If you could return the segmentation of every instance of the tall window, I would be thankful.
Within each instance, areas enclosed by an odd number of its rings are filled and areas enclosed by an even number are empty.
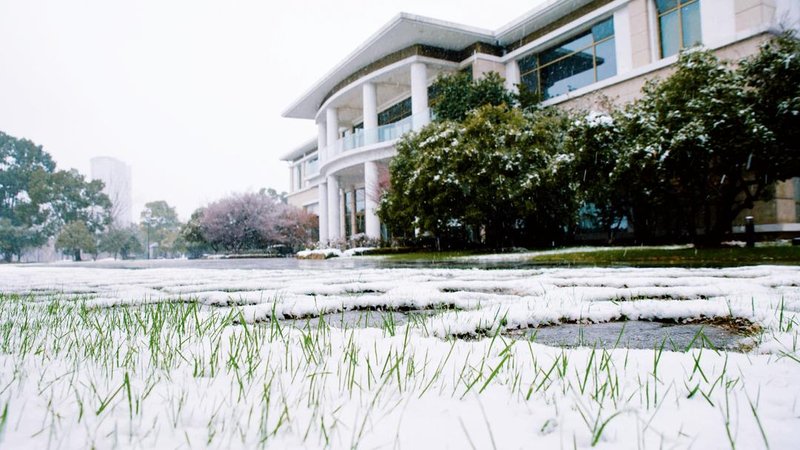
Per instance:
[[[293,187],[294,191],[301,189],[302,185],[302,168],[301,164],[298,164],[294,166],[294,185]]]
[[[800,222],[800,178],[793,178],[794,188],[795,212],[797,222]]]
[[[394,123],[410,116],[412,111],[411,99],[410,97],[393,105],[378,114],[378,125],[380,126]]]
[[[657,11],[662,58],[676,54],[680,49],[690,47],[701,43],[700,0],[656,0],[656,7]]]
[[[543,99],[552,98],[615,75],[617,71],[615,47],[613,17],[595,25],[588,31],[557,47],[522,58],[518,62],[520,69],[521,80],[532,92],[539,93]]]

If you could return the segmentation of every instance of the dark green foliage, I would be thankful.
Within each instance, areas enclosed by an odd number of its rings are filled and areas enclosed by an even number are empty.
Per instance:
[[[75,221],[83,222],[91,233],[97,233],[105,229],[112,222],[110,213],[111,203],[109,199],[102,191],[104,184],[98,180],[87,181],[77,170],[72,169],[68,171],[59,171],[52,173],[48,180],[46,196],[50,199],[50,203],[62,224]]]
[[[56,171],[56,165],[49,154],[29,140],[15,138],[0,131],[0,251],[4,260],[9,261],[15,256],[19,257],[25,249],[42,245],[59,231],[64,224],[73,221],[84,221],[91,232],[101,231],[110,221],[110,200],[101,192],[103,185],[98,181],[87,182],[77,171]]]
[[[498,105],[513,105],[512,95],[502,89],[502,80],[496,76],[474,82],[462,74],[439,79],[433,108],[439,121],[404,139],[398,146],[398,155],[391,164],[392,187],[383,198],[379,215],[396,235],[410,236],[418,231],[465,240],[467,231],[482,234],[488,244],[497,246],[515,242],[547,243],[568,236],[576,226],[575,205],[583,205],[593,229],[603,229],[611,241],[622,223],[632,224],[637,242],[689,241],[701,244],[718,244],[730,234],[734,221],[756,202],[772,198],[775,182],[800,176],[800,44],[793,34],[782,34],[763,46],[759,53],[741,62],[738,68],[719,60],[710,51],[692,50],[682,52],[672,76],[647,83],[639,100],[609,114],[579,113],[569,120],[540,108],[537,98],[523,88],[515,97],[520,110]]]
[[[158,244],[154,256],[160,256],[167,257],[171,256],[175,253],[179,253],[181,249],[178,241],[180,224],[175,208],[171,206],[165,201],[161,200],[146,203],[140,215],[140,227],[144,236],[146,249],[149,257],[150,255],[149,247],[153,244]]]
[[[768,151],[771,157],[769,163],[777,172],[771,176],[775,179],[786,179],[800,173],[800,41],[794,32],[786,32],[764,44],[756,56],[743,60],[741,69],[746,87],[747,102],[751,105],[760,124],[766,127],[775,139],[771,142],[773,149]]]
[[[19,256],[25,248],[42,245],[48,237],[45,227],[50,215],[41,207],[46,198],[31,193],[45,190],[47,174],[54,172],[55,164],[49,154],[43,151],[42,147],[26,139],[17,139],[0,131],[0,250],[7,262],[15,255]]]
[[[625,119],[621,114],[606,115],[598,113],[584,113],[576,116],[568,128],[565,140],[565,151],[573,155],[574,159],[569,176],[577,184],[576,199],[580,204],[584,205],[580,219],[587,231],[601,230],[606,233],[608,242],[614,241],[616,231],[620,228],[624,218],[628,215],[628,194],[631,181],[623,169],[625,147],[625,137],[618,125]]]
[[[56,248],[60,250],[67,255],[71,255],[75,261],[81,261],[81,253],[86,252],[95,253],[97,248],[94,237],[84,223],[80,221],[72,221],[65,225],[57,237],[55,243]]]
[[[460,124],[450,121],[431,124],[419,133],[408,136],[398,145],[398,154],[391,163],[392,187],[383,198],[379,214],[394,233],[409,236],[415,229],[441,237],[459,240],[476,239],[482,234],[487,245],[500,246],[529,241],[531,237],[550,240],[555,234],[564,232],[571,218],[572,197],[566,178],[559,175],[569,158],[559,153],[560,130],[564,129],[561,116],[548,110],[535,117],[507,107],[486,105],[474,111]]]
[[[523,111],[535,111],[541,107],[542,97],[541,93],[530,89],[527,84],[521,83],[516,85],[518,91],[515,96],[516,102]]]
[[[685,236],[696,242],[700,239],[718,243],[730,230],[733,219],[744,209],[753,207],[753,200],[764,199],[774,178],[766,180],[754,172],[753,159],[761,159],[757,149],[773,137],[758,120],[744,92],[742,77],[708,51],[681,52],[676,72],[663,82],[646,84],[643,97],[631,105],[624,133],[632,139],[632,147],[627,157],[633,166],[631,176],[648,182],[652,195],[649,202],[658,206],[658,211],[637,201],[632,212],[632,220],[638,229],[640,223],[647,223],[647,229],[653,230],[658,223],[662,229],[655,231],[679,238]]]
[[[214,245],[206,240],[201,227],[201,223],[205,208],[199,208],[193,212],[188,222],[181,227],[180,231],[181,237],[184,243],[189,258],[198,258],[207,253],[215,252],[219,249]]]
[[[435,119],[439,121],[454,121],[459,122],[464,120],[469,112],[485,105],[499,106],[504,104],[510,106],[515,105],[515,96],[505,89],[503,78],[496,73],[490,72],[480,79],[474,81],[469,74],[461,73],[440,76],[432,87],[432,91],[436,93],[431,100],[431,106]]]
[[[100,236],[98,247],[100,251],[113,254],[115,259],[119,256],[123,259],[127,259],[135,255],[143,252],[143,247],[139,239],[137,230],[134,228],[114,228],[112,227]]]
[[[790,36],[784,35],[764,46],[760,53],[744,61],[738,69],[718,60],[711,52],[694,50],[681,53],[675,72],[665,80],[649,82],[643,90],[643,96],[625,109],[608,115],[585,115],[574,122],[568,134],[567,147],[575,156],[574,176],[579,184],[580,200],[596,207],[597,220],[608,232],[624,216],[633,224],[638,242],[658,240],[689,241],[701,244],[719,244],[731,231],[733,222],[743,211],[753,208],[755,201],[771,199],[775,182],[800,175],[800,158],[797,149],[797,131],[800,127],[800,89],[794,82],[800,82],[800,44]]]

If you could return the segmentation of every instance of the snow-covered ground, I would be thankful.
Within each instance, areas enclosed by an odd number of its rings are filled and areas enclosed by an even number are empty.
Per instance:
[[[320,260],[318,267],[298,270],[106,269],[87,267],[0,266],[0,396],[0,448],[103,448],[115,446],[141,448],[321,447],[400,448],[687,448],[798,448],[796,431],[800,425],[800,360],[797,345],[800,304],[800,267],[765,266],[723,269],[542,269],[528,270],[428,269],[341,269]],[[627,319],[692,321],[717,319],[745,319],[761,327],[743,353],[696,349],[683,353],[661,348],[651,350],[560,349],[508,337],[519,329],[568,322],[603,322]],[[379,328],[332,328],[320,323],[319,314],[386,308],[427,311],[425,315],[401,324],[385,323]]]

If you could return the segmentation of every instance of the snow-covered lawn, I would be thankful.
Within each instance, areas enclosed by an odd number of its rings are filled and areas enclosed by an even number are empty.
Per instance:
[[[88,267],[0,266],[0,448],[147,448],[330,447],[389,448],[699,448],[797,448],[800,423],[800,357],[797,346],[800,300],[800,267],[767,266],[723,269],[538,269],[534,270],[422,269],[341,269],[320,260],[317,267],[297,270],[105,269]],[[627,319],[690,321],[745,318],[762,329],[743,343],[747,354],[704,348],[675,353],[655,342],[654,350],[555,348],[509,337],[520,329],[566,322],[603,322]],[[386,321],[378,328],[326,326],[319,314],[386,308],[427,311],[402,324]]]

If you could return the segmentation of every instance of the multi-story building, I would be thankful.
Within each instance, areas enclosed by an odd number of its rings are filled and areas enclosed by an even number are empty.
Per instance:
[[[99,180],[103,182],[105,186],[103,192],[108,196],[112,203],[112,207],[111,211],[112,215],[113,225],[119,227],[127,227],[133,223],[132,212],[132,189],[131,170],[130,166],[119,160],[111,157],[96,157],[91,159],[91,178],[95,180]]]
[[[595,109],[608,100],[620,104],[636,99],[646,79],[667,75],[681,48],[701,44],[722,58],[734,60],[755,53],[760,44],[781,28],[800,28],[800,3],[796,0],[554,0],[544,4],[498,30],[492,31],[401,13],[358,48],[285,111],[283,116],[316,121],[319,136],[281,158],[290,163],[291,179],[289,202],[320,214],[320,239],[324,242],[363,233],[372,238],[381,236],[381,226],[376,215],[378,187],[395,152],[395,142],[404,133],[429,123],[429,88],[439,74],[467,70],[475,79],[492,70],[504,77],[510,90],[522,83],[541,95],[545,104],[566,108]],[[800,231],[800,184],[794,181],[778,185],[776,200],[757,207],[761,231]]]

